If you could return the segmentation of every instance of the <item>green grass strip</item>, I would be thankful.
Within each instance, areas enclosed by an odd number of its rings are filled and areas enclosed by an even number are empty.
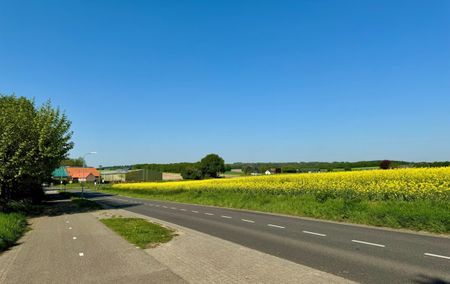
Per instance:
[[[108,219],[103,219],[101,220],[104,224],[130,242],[141,248],[146,248],[153,247],[158,244],[167,242],[171,240],[175,233],[171,230],[154,223],[151,223],[143,219],[137,218],[110,218]]]
[[[4,213],[0,212],[0,252],[5,250],[14,245],[16,242],[24,233],[26,231],[27,225],[26,217],[24,215],[17,213]]]

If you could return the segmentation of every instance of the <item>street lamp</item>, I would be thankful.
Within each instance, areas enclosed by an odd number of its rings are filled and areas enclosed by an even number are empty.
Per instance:
[[[84,169],[86,166],[85,158],[87,155],[96,154],[98,153],[94,151],[90,152],[89,152],[83,155],[83,161],[82,176],[84,176]],[[83,183],[81,183],[82,187],[82,191],[81,194],[84,199],[84,188]],[[85,177],[85,184],[87,181],[87,177]]]

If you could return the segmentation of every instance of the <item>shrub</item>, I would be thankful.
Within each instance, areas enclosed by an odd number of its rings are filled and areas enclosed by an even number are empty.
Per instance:
[[[182,170],[184,171],[181,174],[183,178],[183,179],[194,180],[199,180],[203,178],[202,172],[200,169],[192,167]]]

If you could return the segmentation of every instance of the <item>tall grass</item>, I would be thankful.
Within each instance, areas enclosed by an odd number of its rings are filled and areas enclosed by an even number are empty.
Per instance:
[[[17,240],[22,236],[25,231],[27,226],[27,222],[25,216],[21,214],[17,213],[6,213],[0,212],[0,252],[5,250],[11,246],[14,245]]]

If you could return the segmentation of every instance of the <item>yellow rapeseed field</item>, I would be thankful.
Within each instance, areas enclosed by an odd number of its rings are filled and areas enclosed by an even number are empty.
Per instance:
[[[304,193],[311,193],[315,195],[324,195],[330,197],[343,197],[347,196],[367,198],[373,200],[385,200],[450,199],[450,166],[440,168],[420,168],[342,172],[320,173],[286,174],[246,177],[227,179],[212,179],[196,181],[161,182],[131,183],[114,185],[114,188],[127,189],[158,190],[221,190],[244,191],[255,191],[274,194],[281,193],[299,194]]]

